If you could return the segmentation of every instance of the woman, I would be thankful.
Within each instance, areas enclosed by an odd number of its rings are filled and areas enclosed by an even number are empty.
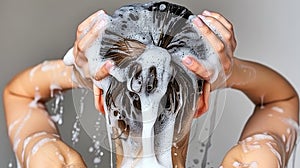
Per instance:
[[[257,63],[237,59],[233,55],[236,45],[232,26],[224,17],[217,13],[206,11],[192,20],[194,25],[208,41],[218,55],[227,78],[225,86],[240,90],[245,93],[257,106],[252,116],[245,127],[240,139],[241,141],[228,152],[221,165],[225,167],[249,167],[257,165],[261,167],[274,167],[278,165],[282,167],[286,164],[289,157],[295,141],[296,128],[293,123],[298,123],[298,96],[291,85],[277,73],[266,67]],[[59,139],[56,129],[45,113],[44,102],[51,97],[51,92],[68,90],[79,86],[71,82],[72,67],[66,66],[61,60],[57,60],[38,65],[23,72],[14,78],[7,86],[4,93],[4,99],[5,109],[10,138],[21,165],[29,167],[37,167],[42,164],[51,167],[60,167],[67,166],[84,167],[84,163],[79,155]],[[109,60],[103,67],[96,71],[94,76],[89,77],[88,62],[85,53],[97,36],[103,26],[103,22],[95,22],[100,12],[91,16],[78,27],[77,40],[74,45],[73,53],[76,66],[82,68],[81,74],[85,74],[86,77],[99,81],[107,76],[114,65]],[[197,100],[198,104],[194,117],[198,117],[208,109],[208,99],[210,92],[218,88],[218,83],[211,80],[214,73],[208,70],[192,56],[185,56],[181,61],[189,70],[205,80],[201,94]],[[176,143],[179,148],[172,148],[172,152],[180,155],[172,158],[173,165],[179,167],[185,167],[185,157],[187,150],[188,133]],[[94,85],[95,107],[103,112],[103,99],[100,88]],[[221,36],[216,35],[206,24],[207,22],[217,29]],[[119,167],[123,159],[121,155],[117,161]],[[249,76],[249,69],[254,72],[255,76]],[[275,81],[270,86],[270,80]],[[42,157],[45,153],[49,157]],[[84,78],[83,83],[89,80]],[[18,106],[13,105],[18,101]]]

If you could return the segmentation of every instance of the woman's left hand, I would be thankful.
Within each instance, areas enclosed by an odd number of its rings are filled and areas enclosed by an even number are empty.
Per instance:
[[[237,44],[234,35],[233,27],[231,23],[225,18],[221,14],[214,12],[205,11],[200,15],[198,17],[194,18],[193,22],[194,24],[208,41],[211,45],[215,51],[215,52],[219,57],[220,63],[222,64],[225,75],[229,76],[232,70],[234,53]],[[199,62],[190,56],[186,56],[183,60],[183,64],[190,70],[196,74],[200,77],[208,81],[209,81],[212,75],[212,72],[210,72]],[[217,32],[222,36],[219,37],[209,28],[208,23],[215,28],[216,28]]]

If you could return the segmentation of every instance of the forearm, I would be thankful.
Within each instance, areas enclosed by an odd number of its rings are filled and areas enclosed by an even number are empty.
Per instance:
[[[27,154],[30,148],[42,138],[48,137],[57,138],[54,134],[57,134],[58,132],[53,122],[47,112],[44,106],[44,102],[49,99],[58,91],[62,92],[75,86],[71,82],[71,76],[72,68],[64,66],[63,62],[60,60],[55,61],[49,61],[28,69],[16,76],[5,88],[3,96],[6,120],[7,122],[9,137],[20,162],[26,153]],[[24,144],[26,137],[28,141],[28,144]]]
[[[286,80],[280,75],[271,69],[265,66],[258,63],[243,60],[235,58],[233,60],[233,66],[232,73],[230,77],[227,81],[227,86],[231,88],[239,90],[246,94],[255,105],[262,106],[269,103],[287,100],[294,97],[298,97],[297,93],[287,80]],[[298,113],[294,113],[294,119],[297,120]]]
[[[34,145],[42,138],[49,137],[53,137],[58,134],[58,132],[53,122],[50,118],[46,110],[40,105],[37,107],[30,107],[32,100],[28,98],[20,97],[11,94],[5,89],[4,95],[5,99],[4,100],[7,123],[8,132],[9,136],[13,149],[21,164],[25,164],[25,154],[28,155]],[[29,140],[28,144],[24,143],[27,138]]]
[[[297,138],[298,124],[291,116],[285,113],[293,112],[297,113],[298,111],[295,105],[299,103],[297,98],[292,98],[292,99],[280,102],[272,103],[266,105],[262,108],[260,107],[256,107],[252,115],[245,126],[240,138],[240,143],[242,144],[246,142],[250,138],[251,142],[269,147],[268,149],[273,153],[277,160],[280,165],[286,165],[293,149]],[[259,139],[254,137],[259,134]]]
[[[297,134],[299,113],[299,101],[298,96],[293,87],[284,78],[274,71],[260,64],[252,62],[235,59],[232,74],[227,83],[228,86],[241,91],[247,95],[256,106],[254,111],[247,123],[241,135],[240,139],[242,140],[257,134],[273,136],[274,140],[271,140],[277,145],[272,146],[280,155],[287,160],[293,148]]]

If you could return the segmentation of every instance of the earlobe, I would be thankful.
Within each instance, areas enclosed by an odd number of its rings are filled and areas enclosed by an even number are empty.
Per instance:
[[[199,117],[206,112],[207,112],[207,111],[209,107],[209,100],[210,90],[211,88],[210,83],[209,83],[205,81],[203,87],[203,91],[198,100],[198,108],[195,113],[194,116],[194,118],[198,118]]]
[[[95,108],[100,112],[103,114],[105,114],[104,107],[103,108],[103,103],[102,90],[96,86],[94,84],[93,86],[94,100]]]

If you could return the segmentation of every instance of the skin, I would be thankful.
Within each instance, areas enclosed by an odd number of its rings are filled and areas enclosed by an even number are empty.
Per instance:
[[[240,138],[241,142],[248,137],[252,137],[258,134],[268,134],[275,139],[263,139],[255,140],[255,143],[260,145],[260,148],[245,152],[243,144],[239,143],[230,150],[229,150],[221,164],[224,168],[233,168],[235,163],[241,163],[240,167],[247,167],[246,164],[254,162],[260,167],[277,167],[278,159],[271,150],[267,143],[271,143],[274,148],[286,161],[289,157],[292,150],[286,151],[282,149],[287,145],[287,139],[292,135],[285,130],[295,129],[285,121],[289,119],[298,123],[299,99],[297,94],[291,85],[279,74],[266,66],[253,62],[238,59],[234,56],[234,52],[236,45],[232,24],[220,14],[213,12],[204,11],[201,15],[193,20],[194,24],[198,28],[213,47],[216,53],[218,54],[225,73],[228,77],[226,81],[226,86],[240,91],[247,95],[250,100],[256,105],[252,115],[245,126]],[[54,91],[65,91],[79,86],[71,81],[72,66],[65,66],[61,59],[47,62],[48,65],[58,65],[46,71],[41,70],[45,63],[27,69],[16,76],[7,85],[3,94],[6,119],[9,130],[9,136],[12,144],[15,144],[16,154],[23,167],[39,167],[39,165],[43,165],[47,167],[86,167],[83,160],[79,154],[55,135],[59,133],[51,123],[43,104],[51,98],[51,93],[50,86],[54,83],[62,87]],[[74,48],[73,52],[76,65],[83,68],[87,78],[91,78],[87,66],[87,60],[84,54],[89,45],[98,35],[101,24],[96,18],[103,11],[99,11],[88,18],[78,26],[77,39],[74,44]],[[209,80],[212,73],[206,70],[205,67],[192,57],[186,56],[183,60],[183,64],[194,73],[206,80],[204,87],[204,91],[198,102],[198,109],[194,117],[198,117],[207,111],[209,95],[214,90],[219,89],[217,83],[210,83]],[[174,165],[178,165],[178,167],[184,167],[188,144],[187,142],[188,138],[184,138],[187,140],[178,143],[180,146],[176,153],[180,154],[177,159],[173,159]],[[92,78],[100,80],[107,76],[109,71],[114,65],[112,62],[108,61]],[[93,86],[95,106],[99,111],[103,111],[103,100],[100,89]],[[221,39],[213,33],[205,23],[209,22],[218,29],[223,38]],[[45,138],[52,140],[40,146],[36,153],[32,153],[33,147]],[[28,106],[34,100],[37,93],[41,96],[36,106]],[[279,107],[285,112],[279,113],[273,107]],[[29,137],[33,138],[24,146],[24,140]],[[34,136],[41,132],[45,133],[39,136]],[[58,154],[65,159],[59,159]],[[26,116],[30,116],[28,120],[25,120]],[[42,157],[46,154],[49,157]],[[292,140],[293,145],[296,140]],[[281,138],[284,134],[285,139]]]

